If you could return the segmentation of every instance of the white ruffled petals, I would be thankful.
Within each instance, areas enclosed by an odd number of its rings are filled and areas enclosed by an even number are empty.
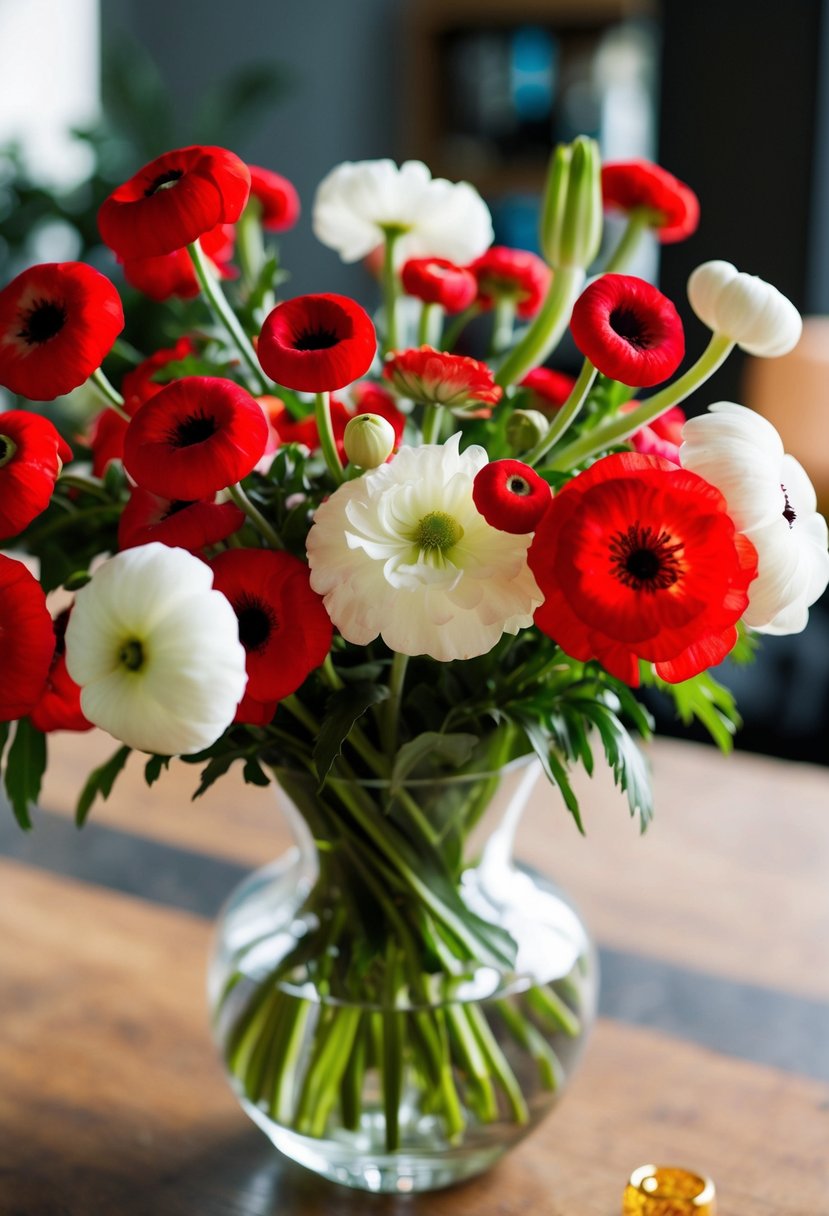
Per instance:
[[[786,354],[795,347],[801,335],[802,321],[799,313],[792,303],[774,287],[757,276],[739,272],[731,263],[717,260],[702,264],[693,271],[688,282],[688,298],[695,313],[711,330],[729,338],[749,354],[766,357],[776,357]]]
[[[212,589],[213,575],[208,565],[184,550],[153,543],[120,552],[103,564],[77,594],[66,633],[66,661],[70,677],[81,686],[81,704],[85,717],[134,749],[166,755],[191,755],[212,744],[232,721],[246,685],[245,651],[239,641],[237,617],[225,595]]]
[[[332,621],[348,641],[365,645],[380,635],[392,650],[409,655],[427,654],[440,661],[470,658],[489,652],[505,631],[513,634],[532,624],[533,612],[543,599],[525,559],[531,536],[515,536],[493,529],[476,510],[471,494],[475,475],[488,460],[483,448],[474,446],[460,453],[458,433],[445,444],[402,448],[391,462],[339,487],[318,509],[307,542],[312,588],[322,596]],[[424,520],[435,515],[446,521],[451,541],[444,550],[421,548],[415,539]]]
[[[816,493],[804,469],[793,457],[785,453],[779,435],[770,422],[741,405],[722,401],[709,407],[709,414],[689,420],[683,428],[683,442],[679,453],[681,464],[704,478],[723,493],[736,528],[750,539],[758,552],[758,574],[749,587],[749,605],[744,615],[745,623],[759,632],[782,634],[801,632],[808,622],[808,608],[820,597],[829,582],[829,563],[827,523],[816,509]]]
[[[383,243],[388,228],[401,232],[395,246],[395,258],[398,264],[412,257],[442,257],[462,265],[481,255],[494,239],[489,209],[475,189],[468,182],[454,183],[444,179],[433,179],[427,166],[417,161],[407,161],[399,167],[391,159],[342,163],[333,169],[317,187],[312,219],[314,233],[323,244],[337,251],[344,262],[357,262]]]

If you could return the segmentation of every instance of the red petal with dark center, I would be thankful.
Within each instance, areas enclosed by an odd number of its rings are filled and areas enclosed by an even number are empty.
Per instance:
[[[185,377],[166,386],[140,408],[128,426],[124,440],[124,465],[131,477],[143,488],[172,501],[209,498],[248,475],[264,453],[268,437],[268,425],[261,407],[243,388],[228,380],[206,377]]]
[[[61,466],[60,450],[68,450],[53,424],[44,417],[21,410],[13,410],[0,413],[0,540],[19,535],[49,504]]]
[[[682,323],[672,302],[652,285],[634,276],[605,274],[587,287],[574,306],[571,321],[571,331],[578,349],[603,374],[628,386],[647,387],[663,382],[676,370],[683,358],[685,347]]]
[[[192,502],[178,502],[160,497],[137,486],[132,488],[129,501],[125,505],[119,520],[118,531],[119,548],[123,550],[156,541],[198,554],[206,548],[227,539],[245,523],[245,514],[233,502],[215,503],[212,499]]]
[[[473,500],[478,511],[493,528],[513,534],[526,534],[534,531],[551,501],[551,488],[531,467],[516,459],[502,459],[485,464],[475,477],[473,484]]]
[[[51,400],[79,386],[100,366],[124,326],[123,308],[115,287],[105,276],[83,263],[68,262],[37,265],[22,272],[0,294],[0,384],[31,400]]]
[[[333,391],[345,387],[364,375],[372,363],[376,350],[376,334],[368,314],[353,300],[336,294],[318,294],[299,297],[280,303],[266,318],[258,341],[257,352],[264,371],[279,384],[298,391],[313,392]]]

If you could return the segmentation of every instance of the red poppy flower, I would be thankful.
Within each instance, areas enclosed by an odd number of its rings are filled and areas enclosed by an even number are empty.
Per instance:
[[[259,702],[278,701],[296,691],[311,671],[321,665],[330,650],[333,628],[320,596],[311,590],[309,568],[297,558],[282,551],[234,549],[223,552],[213,559],[214,587],[228,598],[239,620],[239,637],[247,653],[247,695]]]
[[[500,459],[484,465],[473,480],[473,500],[478,511],[490,525],[498,530],[514,534],[526,534],[534,531],[551,501],[551,488],[533,468],[516,459]]]
[[[65,657],[65,633],[70,611],[65,609],[53,622],[54,640],[55,647],[43,692],[29,715],[32,725],[42,732],[47,733],[58,730],[65,730],[78,732],[90,730],[94,726],[83,715],[80,702],[81,690],[68,674]]]
[[[491,409],[476,408],[479,404],[488,407],[497,403],[502,397],[503,389],[495,384],[491,369],[484,363],[469,357],[440,352],[427,345],[392,354],[383,368],[383,373],[398,394],[419,403],[444,405],[460,416],[475,417],[489,416]]]
[[[690,188],[664,169],[644,159],[605,164],[602,169],[602,191],[605,209],[628,213],[634,210],[644,210],[652,213],[651,224],[661,242],[672,243],[685,239],[695,231],[699,222],[699,203],[696,195]]]
[[[51,400],[79,386],[100,366],[124,326],[123,308],[116,289],[106,277],[82,262],[40,264],[23,271],[0,294],[0,385],[31,400]]]
[[[45,685],[55,646],[52,621],[46,606],[44,593],[39,583],[21,562],[0,555],[0,668],[2,675],[0,682],[0,722],[25,717],[39,701]]]
[[[0,540],[16,536],[48,506],[62,465],[62,452],[68,451],[53,424],[47,418],[22,410],[13,410],[0,413]]]
[[[141,407],[129,423],[124,440],[124,465],[130,476],[143,488],[172,501],[192,501],[209,497],[248,475],[264,453],[268,435],[268,425],[261,407],[243,388],[228,380],[206,377],[186,377],[164,387]]]
[[[448,260],[439,258],[417,258],[408,260],[402,267],[401,276],[403,288],[406,293],[426,303],[439,305],[448,313],[457,313],[468,307],[477,296],[477,281],[470,269],[458,267]]]
[[[140,406],[165,386],[152,378],[169,364],[182,360],[193,351],[193,344],[187,336],[177,341],[174,347],[161,349],[140,363],[123,377],[121,391],[124,398],[124,410],[132,417]],[[93,474],[101,478],[111,460],[122,460],[124,437],[129,423],[113,410],[106,407],[92,420],[88,442],[93,454]]]
[[[520,382],[520,386],[531,390],[532,397],[530,407],[548,415],[553,414],[565,403],[576,383],[575,378],[565,373],[544,367],[539,367],[530,371]]]
[[[679,448],[682,442],[682,429],[687,419],[681,406],[674,406],[632,435],[627,440],[635,451],[648,455],[657,455],[669,460],[676,465],[680,465]],[[620,413],[630,412],[638,406],[637,401],[631,401],[620,407]]]
[[[246,691],[237,708],[234,718],[235,723],[263,726],[270,724],[278,706],[278,701],[258,701],[249,695]]]
[[[576,301],[571,318],[571,331],[578,349],[603,374],[626,385],[649,387],[667,379],[678,367],[684,355],[684,333],[681,320],[672,302],[652,285],[634,276],[606,274],[594,281]]]
[[[155,301],[162,302],[172,297],[192,298],[199,294],[200,288],[190,256],[185,247],[168,253],[152,257],[124,259],[122,265],[124,276],[129,284]],[[230,264],[234,248],[235,228],[228,224],[221,224],[201,238],[203,251],[219,277],[232,279],[236,272]]]
[[[146,165],[105,200],[98,213],[98,226],[103,240],[121,260],[154,257],[182,249],[223,223],[236,223],[244,209],[250,191],[250,174],[246,165],[231,152],[218,147],[194,146],[166,153]]]
[[[249,165],[251,180],[250,195],[260,203],[262,212],[261,222],[264,229],[275,232],[288,230],[295,225],[300,215],[300,199],[295,187],[289,180],[274,172],[254,165]]]
[[[521,319],[530,319],[536,315],[547,293],[552,277],[552,271],[541,258],[528,251],[501,246],[492,246],[482,255],[470,264],[469,269],[475,276],[478,286],[478,301],[485,308],[490,308],[501,299],[515,301],[516,315]]]
[[[555,639],[565,652],[582,661],[598,659],[612,675],[634,686],[638,684],[638,659],[653,661],[659,677],[673,683],[682,681],[723,660],[737,640],[736,624],[748,604],[747,588],[757,572],[757,553],[748,539],[736,531],[721,493],[700,477],[656,457],[624,452],[604,457],[559,490],[538,526],[527,557],[545,600],[534,616],[540,629]]]
[[[211,499],[192,501],[171,501],[136,486],[132,488],[130,498],[125,505],[118,524],[119,549],[123,550],[156,541],[198,554],[204,549],[226,539],[240,528],[246,519],[244,513],[232,502],[217,503]]]
[[[259,339],[257,350],[263,369],[276,382],[294,390],[310,392],[332,391],[346,386],[364,375],[372,363],[376,350],[376,334],[368,314],[353,300],[337,294],[319,294],[297,297],[279,304],[266,318]]]

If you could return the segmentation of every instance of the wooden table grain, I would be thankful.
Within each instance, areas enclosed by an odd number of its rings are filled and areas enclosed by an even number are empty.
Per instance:
[[[149,793],[135,764],[82,835],[70,823],[72,800],[87,769],[112,749],[107,739],[56,736],[53,763],[34,832],[23,838],[5,817],[0,833],[0,1216],[401,1216],[617,1216],[625,1176],[644,1161],[678,1162],[711,1174],[718,1184],[721,1216],[829,1216],[829,771],[742,755],[726,760],[699,746],[660,741],[652,750],[658,819],[642,839],[606,774],[580,783],[588,835],[582,841],[552,791],[540,790],[522,828],[519,850],[561,879],[580,904],[600,941],[605,976],[602,1016],[570,1091],[548,1121],[489,1176],[447,1191],[414,1199],[370,1196],[333,1187],[281,1158],[241,1113],[227,1087],[207,1027],[203,980],[213,911],[240,874],[280,852],[287,842],[267,790],[244,789],[235,779],[219,785],[200,804],[188,802],[193,772],[181,765]]]

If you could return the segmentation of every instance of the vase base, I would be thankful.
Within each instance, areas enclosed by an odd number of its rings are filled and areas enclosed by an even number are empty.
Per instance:
[[[342,1134],[342,1139],[309,1137],[273,1122],[263,1110],[244,1100],[242,1105],[250,1117],[265,1133],[277,1149],[291,1160],[330,1181],[354,1189],[377,1193],[412,1194],[442,1189],[469,1179],[490,1169],[522,1135],[513,1128],[511,1138],[484,1145],[447,1146],[436,1134],[434,1149],[426,1147],[389,1152],[371,1147],[383,1138],[385,1122],[381,1113],[364,1117],[359,1132]],[[422,1120],[419,1130],[422,1145],[424,1128]]]

